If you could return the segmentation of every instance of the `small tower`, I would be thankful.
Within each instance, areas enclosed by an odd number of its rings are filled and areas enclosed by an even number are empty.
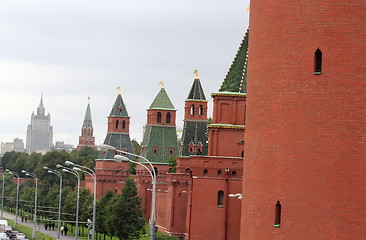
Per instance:
[[[108,126],[107,135],[105,139],[104,144],[106,144],[117,148],[118,149],[129,152],[134,153],[134,151],[131,140],[129,134],[130,117],[128,115],[127,110],[122,98],[120,89],[118,86],[118,94],[110,114],[108,118]],[[113,159],[115,154],[113,151],[109,151],[106,153],[101,153],[99,158],[106,159]]]
[[[78,150],[85,146],[88,146],[94,149],[96,149],[95,142],[95,138],[93,135],[93,128],[91,115],[90,104],[90,96],[88,99],[88,103],[85,115],[83,124],[81,130],[81,135],[79,138],[79,144],[77,147]]]
[[[213,115],[212,124],[209,125],[209,137],[208,156],[244,157],[244,141],[245,119],[246,97],[246,80],[247,76],[246,71],[247,66],[248,38],[248,30],[244,37],[234,60],[226,76],[218,93],[212,93],[213,100],[214,104],[213,109]]]
[[[141,154],[152,162],[159,163],[167,163],[170,156],[178,153],[178,148],[176,128],[176,111],[165,90],[164,86],[162,82],[159,82],[162,86],[158,94],[152,103],[147,111],[147,123],[145,127]]]
[[[186,100],[185,99],[185,104],[184,125],[182,137],[182,145],[180,151],[180,155],[184,156],[195,155],[207,155],[207,127],[208,123],[207,114],[207,104],[208,102],[205,97],[200,81],[197,70],[194,71],[196,75],[193,84]]]

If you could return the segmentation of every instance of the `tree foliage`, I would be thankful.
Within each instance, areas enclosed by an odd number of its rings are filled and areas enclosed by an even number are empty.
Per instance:
[[[122,193],[111,198],[106,211],[109,217],[106,221],[107,222],[110,234],[115,236],[122,240],[125,239],[131,239],[136,238],[143,234],[144,230],[144,224],[145,222],[142,218],[141,198],[138,195],[138,191],[134,181],[132,178],[128,178],[125,182],[125,186],[122,190]]]

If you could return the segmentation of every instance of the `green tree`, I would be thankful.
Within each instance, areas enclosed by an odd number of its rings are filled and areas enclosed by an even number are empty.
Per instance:
[[[121,239],[119,240],[136,238],[140,236],[144,233],[144,221],[142,217],[141,199],[138,195],[138,191],[135,182],[132,178],[127,178],[125,182],[125,186],[122,190],[122,193],[118,195],[111,199],[111,203],[108,212],[110,215],[108,222],[111,226],[112,231],[117,238]]]
[[[176,173],[176,163],[177,155],[173,155],[168,158],[168,164],[172,167],[167,171],[170,173]]]
[[[108,215],[106,214],[108,205],[110,204],[111,200],[115,195],[112,191],[107,191],[103,198],[98,201],[97,206],[96,225],[96,231],[100,233],[106,234],[110,233],[108,231],[107,221]]]

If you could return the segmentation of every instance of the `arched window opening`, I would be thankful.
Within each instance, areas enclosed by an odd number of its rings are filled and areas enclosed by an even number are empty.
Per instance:
[[[170,154],[174,154],[174,148],[170,148],[169,151]]]
[[[203,115],[203,106],[201,104],[199,107],[199,115]]]
[[[224,203],[224,191],[220,190],[219,192],[218,190],[217,201],[217,206],[219,207],[223,207]]]
[[[244,156],[244,149],[241,154],[242,159]]]
[[[162,116],[161,112],[158,112],[157,115],[157,123],[161,123]]]
[[[186,168],[186,173],[191,173],[192,172],[190,168]]]
[[[220,170],[217,171],[217,175],[218,177],[222,176],[222,171]]]
[[[208,170],[206,169],[204,169],[203,175],[206,176],[208,176]]]
[[[158,153],[158,149],[159,148],[155,147],[152,149],[154,154],[157,154]]]
[[[236,178],[237,174],[236,171],[232,171],[232,172],[231,176],[232,174],[232,178]]]
[[[189,150],[189,152],[193,152],[193,147],[190,147]]]
[[[277,201],[276,205],[275,206],[275,219],[274,226],[276,227],[280,227],[281,219],[281,206],[280,201]]]
[[[126,127],[126,122],[124,121],[122,121],[122,129],[125,129]]]
[[[192,103],[190,110],[190,114],[193,115],[195,114],[195,108],[194,110],[195,107]]]
[[[118,129],[119,127],[119,120],[116,120],[116,123],[115,128]]]
[[[155,173],[157,177],[158,174],[158,170],[159,171],[157,167],[154,167],[154,175]]]
[[[314,56],[314,74],[321,74],[322,70],[322,53],[320,49],[319,48],[315,51]]]
[[[169,111],[166,115],[166,123],[171,123],[171,114]]]

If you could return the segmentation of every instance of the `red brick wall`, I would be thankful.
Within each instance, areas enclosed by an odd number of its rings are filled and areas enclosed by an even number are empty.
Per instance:
[[[366,82],[365,78],[366,54],[365,48],[366,36],[365,1],[354,0],[342,1],[338,0],[326,1],[295,1],[251,0],[250,20],[246,127],[241,238],[246,240],[257,239],[345,239],[364,239],[366,235],[366,180],[366,147],[365,136]],[[321,75],[314,75],[314,53],[318,47],[323,52],[323,70]],[[281,201],[282,211],[281,225],[278,229],[274,227],[275,203]]]

